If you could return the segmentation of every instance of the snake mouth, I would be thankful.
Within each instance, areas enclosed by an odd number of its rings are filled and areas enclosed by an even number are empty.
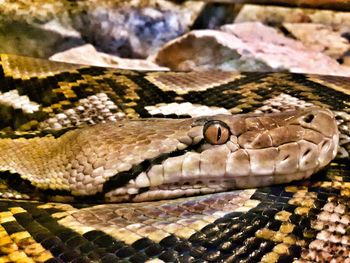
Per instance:
[[[136,188],[129,185],[127,186],[116,189],[105,194],[105,200],[109,202],[140,202],[167,199],[213,193],[226,191],[234,189],[248,189],[267,186],[274,184],[283,184],[290,183],[291,181],[307,179],[314,173],[313,169],[307,170],[289,174],[262,176],[245,176],[230,178],[219,179],[214,177],[201,180],[197,180],[192,182],[183,180],[177,182],[142,188]]]
[[[127,186],[109,192],[105,195],[105,199],[111,202],[129,201],[134,202],[167,199],[175,198],[183,196],[191,196],[195,195],[212,193],[217,192],[228,190],[234,186],[229,180],[211,179],[213,180],[206,179],[208,180],[197,181],[193,183],[186,181],[180,181],[176,183],[164,184],[156,186],[147,187],[141,188],[135,188]]]
[[[176,150],[169,153],[164,153],[156,157],[151,159],[147,159],[140,163],[132,167],[130,170],[118,173],[112,177],[106,182],[104,183],[103,188],[103,192],[105,193],[124,186],[128,184],[128,182],[135,180],[141,176],[141,178],[146,170],[146,172],[151,171],[152,167],[161,165],[165,160],[182,156],[189,152],[198,152],[203,145],[204,139],[197,141],[197,143],[190,145],[186,148],[181,150]],[[142,186],[139,185],[138,188],[147,188],[151,185],[147,184]]]

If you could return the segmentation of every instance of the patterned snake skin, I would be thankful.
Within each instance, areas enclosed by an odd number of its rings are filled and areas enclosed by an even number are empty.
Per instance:
[[[350,262],[350,181],[349,162],[350,140],[350,119],[348,78],[280,73],[182,72],[140,72],[67,64],[10,55],[1,55],[0,90],[0,262],[297,262]]]

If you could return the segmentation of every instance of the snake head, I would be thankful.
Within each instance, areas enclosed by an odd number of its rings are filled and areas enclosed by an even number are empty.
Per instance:
[[[119,197],[131,201],[142,201],[216,192],[231,189],[249,188],[276,184],[287,183],[291,181],[305,179],[325,166],[334,158],[337,152],[338,136],[337,124],[331,111],[318,108],[311,108],[305,110],[271,114],[266,115],[256,114],[234,115],[236,116],[221,115],[185,120],[177,125],[189,127],[186,133],[178,137],[180,143],[186,145],[168,155],[163,159],[158,159],[125,185],[107,193],[105,198],[115,201],[120,201]]]
[[[114,123],[104,123],[69,131],[57,138],[49,137],[26,139],[2,139],[0,144],[4,158],[0,160],[0,169],[19,174],[40,189],[64,190],[73,195],[86,196],[103,195],[105,200],[113,202],[128,201],[143,201],[170,198],[223,191],[230,189],[249,188],[289,182],[293,180],[300,180],[308,177],[328,164],[336,155],[339,136],[335,119],[331,111],[318,108],[312,108],[307,110],[270,114],[220,115],[186,119],[157,119],[125,120]]]

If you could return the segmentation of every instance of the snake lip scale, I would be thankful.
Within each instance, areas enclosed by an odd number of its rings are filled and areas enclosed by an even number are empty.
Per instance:
[[[276,114],[246,114],[229,116],[223,115],[185,119],[158,119],[124,120],[114,123],[104,123],[69,131],[58,137],[42,137],[27,139],[0,139],[0,145],[2,152],[0,159],[0,170],[18,174],[24,179],[29,180],[36,188],[64,191],[76,196],[92,196],[103,193],[104,199],[109,202],[136,201],[146,201],[217,192],[232,189],[250,188],[284,183],[307,178],[324,167],[335,157],[339,138],[337,124],[331,111],[317,108],[298,111],[289,111]]]

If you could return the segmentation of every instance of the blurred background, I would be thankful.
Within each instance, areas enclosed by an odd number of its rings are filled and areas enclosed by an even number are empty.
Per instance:
[[[350,3],[346,1],[283,0],[267,1],[235,1],[231,0],[207,1],[133,0],[129,1],[103,0],[58,1],[24,0],[18,1],[2,0],[0,7],[0,53],[8,53],[75,63],[124,68],[155,70],[206,70],[210,69],[248,71],[283,71],[350,76],[349,42],[350,35]]]

